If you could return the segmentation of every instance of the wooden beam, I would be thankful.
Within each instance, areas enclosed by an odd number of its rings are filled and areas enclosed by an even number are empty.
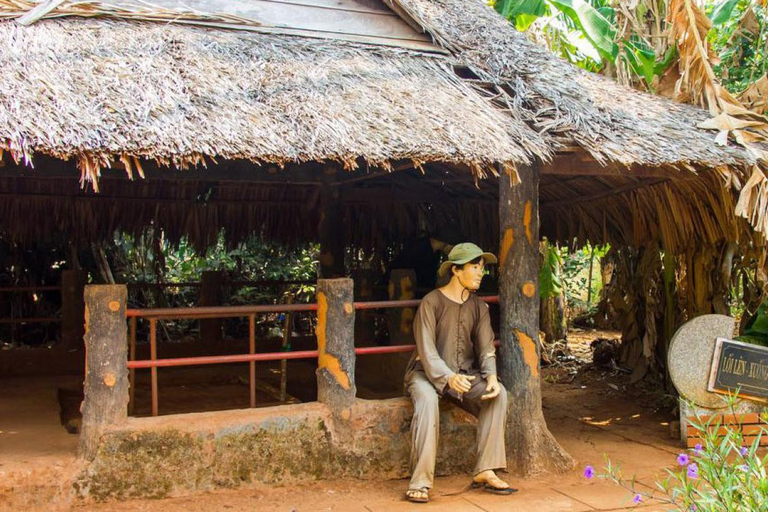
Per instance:
[[[562,175],[605,176],[629,178],[657,178],[680,179],[696,179],[697,175],[689,171],[682,171],[667,167],[654,167],[633,165],[629,167],[613,163],[603,166],[582,150],[563,154],[557,154],[551,162],[542,165],[542,175]]]
[[[643,188],[657,185],[669,181],[668,179],[658,179],[654,180],[637,182],[632,184],[615,188],[610,188],[591,195],[576,197],[553,201],[549,201],[541,204],[541,208],[549,208],[564,205],[568,206],[585,202],[598,200],[605,197],[619,195],[639,188]]]
[[[205,206],[216,205],[223,205],[228,206],[235,205],[252,206],[256,205],[304,207],[307,203],[304,199],[288,200],[248,200],[220,199],[208,201],[199,200],[195,198],[153,197],[118,196],[84,192],[76,195],[64,193],[60,194],[30,193],[0,193],[0,198],[20,199],[54,199],[78,201],[94,201],[144,203],[176,203]]]

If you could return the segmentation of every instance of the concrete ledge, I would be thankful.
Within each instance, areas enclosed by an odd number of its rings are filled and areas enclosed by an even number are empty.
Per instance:
[[[154,418],[130,418],[122,427],[109,429],[101,437],[96,456],[76,478],[74,489],[78,497],[100,501],[145,497],[157,498],[219,488],[229,488],[254,482],[271,483],[288,483],[342,477],[389,479],[406,477],[409,473],[411,401],[406,398],[370,401],[357,399],[352,407],[336,415],[322,403],[311,403],[265,408],[166,416]],[[471,471],[475,456],[475,418],[450,404],[441,404],[441,440],[437,467],[438,475]]]

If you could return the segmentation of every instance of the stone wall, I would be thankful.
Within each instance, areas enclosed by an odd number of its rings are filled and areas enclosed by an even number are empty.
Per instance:
[[[352,407],[337,414],[324,404],[310,403],[267,408],[165,416],[153,418],[130,418],[126,424],[103,431],[96,454],[75,479],[74,489],[78,498],[102,501],[135,498],[157,498],[221,488],[229,488],[256,482],[287,484],[311,480],[339,478],[385,479],[406,477],[409,473],[411,402],[406,398],[372,401],[356,400]],[[441,410],[441,439],[437,468],[438,474],[469,473],[474,462],[476,419],[448,403]]]

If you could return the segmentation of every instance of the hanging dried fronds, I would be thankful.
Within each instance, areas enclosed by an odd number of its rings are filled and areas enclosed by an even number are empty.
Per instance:
[[[717,58],[709,47],[706,36],[712,25],[710,20],[692,0],[672,0],[670,4],[669,17],[671,27],[669,38],[677,44],[679,56],[678,68],[680,76],[676,83],[675,98],[679,101],[695,103],[709,109],[714,118],[698,125],[700,128],[718,130],[715,142],[723,147],[731,136],[757,158],[764,160],[768,165],[768,152],[759,144],[768,141],[768,118],[758,113],[750,111],[746,108],[720,84],[711,66],[717,62]]]
[[[753,83],[738,95],[738,99],[746,108],[756,113],[765,115],[768,111],[768,73],[761,78]]]
[[[768,233],[768,180],[764,171],[758,166],[753,166],[751,176],[744,186],[742,190],[735,210],[737,215],[748,219],[753,226],[759,231],[763,233]]]

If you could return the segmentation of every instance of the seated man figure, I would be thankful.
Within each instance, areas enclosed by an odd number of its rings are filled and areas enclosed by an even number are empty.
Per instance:
[[[427,502],[434,478],[439,428],[439,397],[446,398],[478,418],[477,453],[472,486],[500,494],[511,494],[515,490],[497,476],[495,470],[506,468],[505,431],[507,408],[507,392],[497,380],[494,335],[490,323],[488,305],[473,293],[480,286],[486,264],[496,264],[498,259],[492,254],[483,252],[476,244],[464,243],[454,246],[449,255],[449,259],[440,266],[439,275],[451,275],[449,283],[431,292],[422,300],[414,320],[414,335],[417,349],[410,361],[405,376],[406,388],[414,403],[414,414],[411,427],[412,438],[411,459],[412,477],[405,499],[416,502]]]

